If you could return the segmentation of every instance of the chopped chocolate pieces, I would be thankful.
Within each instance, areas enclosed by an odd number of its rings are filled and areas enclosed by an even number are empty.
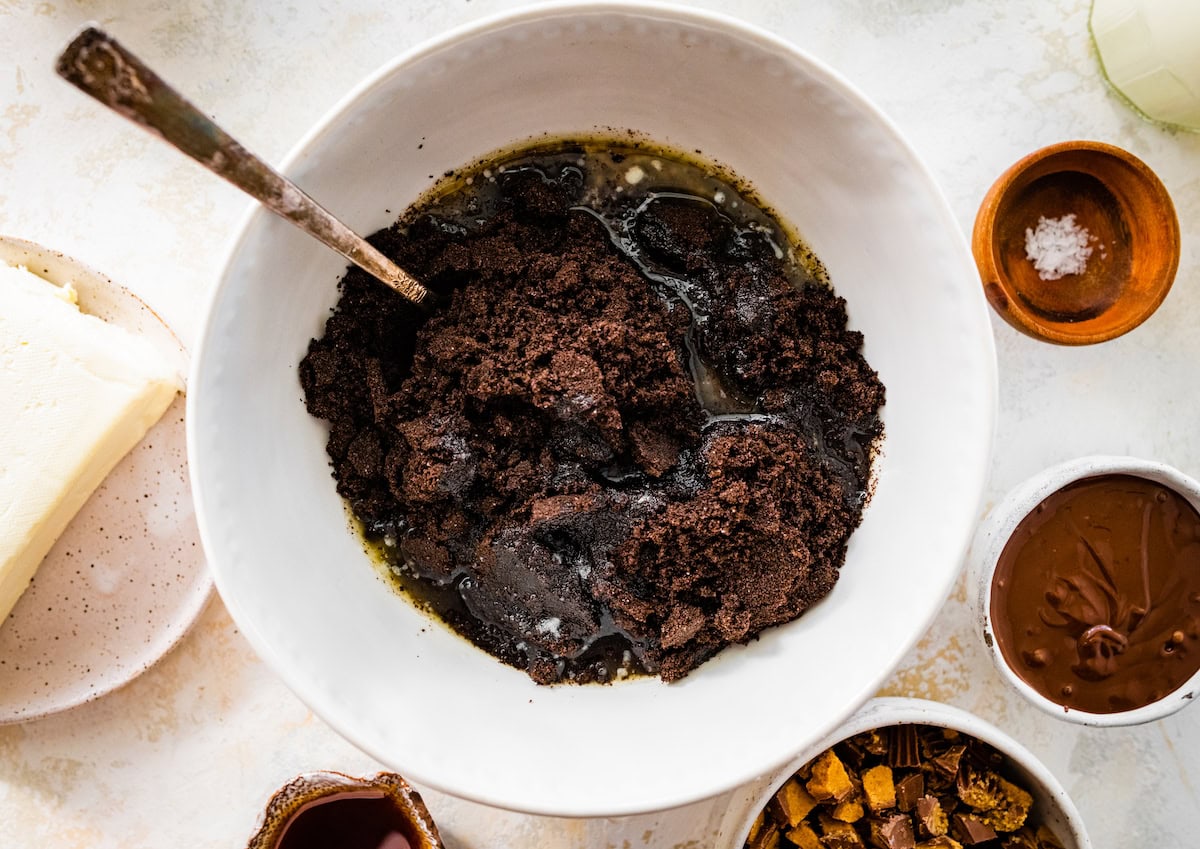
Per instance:
[[[820,839],[809,823],[802,823],[799,827],[789,830],[785,835],[788,841],[800,849],[823,849]]]
[[[746,843],[747,849],[778,849],[781,839],[780,832],[770,824],[764,813],[760,812],[752,827]]]
[[[1001,846],[1005,849],[1040,849],[1039,843],[1031,830],[1022,827],[1022,829],[1009,835],[1005,835],[1001,840]]]
[[[959,773],[957,780],[958,796],[967,805],[977,811],[988,811],[996,807],[1000,800],[1000,794],[997,785],[998,777],[991,773],[984,773],[968,766]]]
[[[832,750],[826,750],[813,765],[810,778],[807,784],[807,789],[815,799],[824,802],[830,801],[839,803],[847,799],[854,790],[854,786],[843,764]]]
[[[942,836],[947,834],[949,829],[948,813],[943,809],[940,800],[935,797],[927,795],[916,801],[916,811],[919,831],[923,837]]]
[[[764,828],[751,840],[746,843],[747,849],[779,849],[781,842],[781,835],[778,830],[771,828]]]
[[[832,818],[823,813],[819,813],[818,820],[822,834],[822,841],[828,849],[866,849],[862,838],[853,825]]]
[[[856,738],[851,738],[835,745],[834,750],[844,762],[856,770],[860,770],[864,763],[867,753],[865,749]]]
[[[946,836],[939,836],[923,842],[916,845],[916,849],[963,849],[962,844]]]
[[[871,821],[869,839],[872,845],[881,849],[914,849],[915,841],[911,820],[902,814],[897,814],[884,819]]]
[[[887,754],[888,749],[886,737],[880,730],[872,730],[863,734],[857,735],[856,739],[860,741],[863,748],[869,753],[876,756],[882,756]]]
[[[906,725],[855,735],[811,760],[779,789],[751,829],[746,849],[1011,849],[1062,849],[1062,845],[1045,825],[1028,822],[1033,808],[1033,795],[1008,779],[1004,756],[985,743],[950,730],[933,727]],[[896,766],[890,762],[897,760],[910,766]]]
[[[833,810],[832,814],[833,818],[849,823],[853,823],[859,821],[864,816],[865,812],[861,802],[854,800],[847,800],[837,805]]]
[[[958,745],[951,748],[931,760],[932,765],[940,772],[952,779],[958,774],[960,763],[966,751],[966,746]]]
[[[901,812],[909,812],[914,809],[919,798],[925,795],[925,785],[923,775],[919,772],[914,772],[906,775],[896,783],[896,805]]]
[[[994,840],[997,836],[996,831],[975,817],[959,813],[954,815],[954,829],[955,837],[965,845],[972,846]]]
[[[1032,797],[1028,792],[998,776],[996,783],[997,804],[981,817],[982,821],[998,831],[1014,831],[1024,824],[1033,802]]]
[[[893,767],[914,768],[921,765],[920,743],[916,727],[911,725],[900,725],[889,728],[889,751],[887,757],[887,764]]]
[[[812,809],[818,805],[816,801],[795,778],[791,778],[776,794],[774,799],[783,815],[787,825],[794,827],[800,824]]]
[[[752,844],[763,831],[766,821],[766,810],[759,812],[751,826],[747,838],[747,843]]]
[[[878,765],[863,772],[862,776],[863,790],[868,805],[872,811],[877,813],[897,806],[897,791],[893,778],[892,770],[887,765]]]

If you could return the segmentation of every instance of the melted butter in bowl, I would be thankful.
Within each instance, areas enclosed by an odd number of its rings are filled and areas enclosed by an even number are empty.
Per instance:
[[[422,849],[444,849],[437,827],[419,793],[398,774],[383,772],[369,778],[357,778],[330,770],[301,774],[274,793],[263,812],[259,826],[247,845],[247,849]]]

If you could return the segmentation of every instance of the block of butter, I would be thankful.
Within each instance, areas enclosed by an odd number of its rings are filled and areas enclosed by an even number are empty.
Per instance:
[[[54,285],[21,268],[0,264],[0,625],[33,579],[36,569],[75,514],[122,457],[134,447],[169,406],[182,384],[166,358],[147,340],[78,310],[73,289]]]

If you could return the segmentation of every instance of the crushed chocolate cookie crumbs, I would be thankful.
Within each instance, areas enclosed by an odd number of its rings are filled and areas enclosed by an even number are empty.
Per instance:
[[[635,671],[676,680],[729,644],[752,641],[763,629],[790,621],[831,591],[865,501],[884,388],[861,354],[862,337],[846,328],[845,304],[829,287],[810,278],[781,246],[788,242],[764,214],[722,182],[722,197],[740,201],[738,216],[714,201],[715,192],[683,191],[694,165],[632,150],[613,157],[572,146],[457,173],[472,183],[373,235],[372,242],[436,293],[442,306],[428,318],[357,269],[346,273],[336,310],[300,365],[308,410],[331,425],[327,448],[338,487],[371,540],[379,541],[403,587],[471,641],[541,682],[610,680]],[[631,166],[653,177],[620,180]]]

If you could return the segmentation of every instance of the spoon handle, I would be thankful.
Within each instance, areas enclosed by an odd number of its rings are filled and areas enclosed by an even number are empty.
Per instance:
[[[325,243],[414,303],[421,304],[431,297],[427,289],[292,183],[242,146],[104,31],[91,27],[80,33],[58,58],[57,71],[59,75],[109,108],[156,134],[200,164],[260,201],[263,205]]]

